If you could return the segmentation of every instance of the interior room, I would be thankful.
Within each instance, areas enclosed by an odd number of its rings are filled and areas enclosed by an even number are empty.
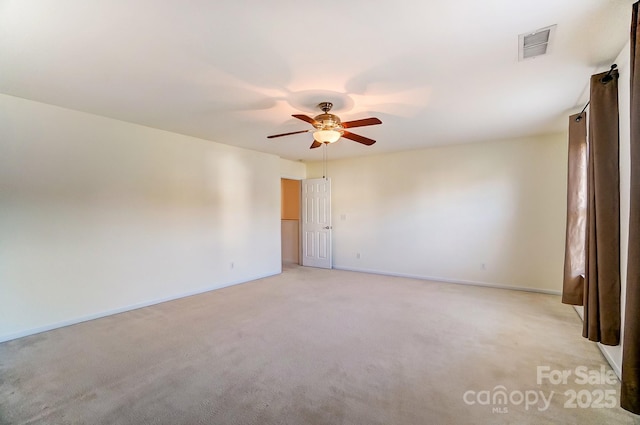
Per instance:
[[[21,1],[0,1],[0,424],[351,424],[640,423],[640,329],[636,322],[640,299],[640,198],[640,123],[636,123],[640,84],[634,84],[637,5],[631,0],[445,1],[285,3],[281,2]],[[584,196],[571,177],[576,165],[571,148],[573,122],[584,130]],[[580,267],[570,266],[571,199],[578,199],[581,214]],[[600,165],[602,128],[615,136],[603,139],[615,158]],[[615,232],[600,223],[603,209],[615,219]],[[596,96],[606,89],[615,106],[602,107]],[[614,209],[594,203],[615,193]],[[596,183],[607,170],[613,190]],[[568,302],[570,285],[579,285],[577,301]],[[614,252],[599,244],[613,234]],[[615,277],[598,275],[612,263]],[[600,313],[610,307],[614,313],[600,322]],[[602,110],[611,116],[605,125],[599,119]]]

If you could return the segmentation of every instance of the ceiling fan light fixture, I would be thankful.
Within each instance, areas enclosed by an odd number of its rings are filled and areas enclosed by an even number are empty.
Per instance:
[[[329,113],[333,105],[329,102],[322,102],[317,106],[324,112],[312,118],[312,117],[302,114],[293,114],[292,117],[296,118],[312,125],[313,129],[290,132],[268,136],[269,139],[302,133],[313,132],[314,141],[309,149],[314,149],[326,144],[335,143],[342,137],[362,144],[368,146],[375,144],[375,140],[347,131],[346,129],[382,124],[380,120],[374,117],[342,122],[338,116]]]
[[[322,143],[332,143],[336,142],[340,139],[341,135],[340,131],[334,130],[318,130],[313,133],[313,136],[316,141]]]

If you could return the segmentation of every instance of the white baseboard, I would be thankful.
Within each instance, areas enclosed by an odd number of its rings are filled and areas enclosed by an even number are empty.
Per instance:
[[[178,299],[200,294],[211,291],[276,275],[281,273],[281,271],[277,272],[260,275],[241,280],[228,282],[220,285],[216,285],[167,297],[142,302],[100,312],[54,323],[5,335],[0,335],[0,343],[64,327],[117,314],[142,308]]]
[[[573,305],[573,307],[577,314],[583,322],[584,318],[584,311],[583,306],[579,306]]]
[[[521,287],[498,284],[483,282],[471,281],[438,277],[430,276],[409,274],[368,269],[348,267],[336,265],[332,268],[340,270],[350,271],[383,275],[409,278],[432,281],[475,286],[479,286],[500,289],[505,289],[539,293],[555,295],[561,295],[561,291],[548,290],[536,288]]]
[[[605,346],[599,343],[596,343],[596,344],[607,361],[616,375],[617,375],[618,379],[621,380],[621,364],[620,366],[606,349]]]

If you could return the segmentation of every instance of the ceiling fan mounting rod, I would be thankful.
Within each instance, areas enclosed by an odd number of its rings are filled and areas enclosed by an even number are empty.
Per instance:
[[[325,113],[327,113],[332,109],[333,105],[331,102],[322,102],[318,104],[318,107]]]

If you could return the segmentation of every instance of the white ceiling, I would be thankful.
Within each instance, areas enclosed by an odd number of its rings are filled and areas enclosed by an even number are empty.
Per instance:
[[[311,133],[267,140],[267,135],[310,128],[305,122],[290,117],[297,112],[316,116],[319,101],[334,101],[334,112],[345,121],[373,116],[382,119],[383,125],[354,129],[355,133],[378,140],[371,148],[343,138],[328,148],[330,158],[355,156],[440,145],[477,142],[564,130],[568,113],[579,111],[587,100],[589,75],[606,70],[628,40],[632,0],[399,0],[302,1],[264,0],[109,0],[0,0],[0,92],[12,95],[278,155],[289,159],[320,160],[321,149],[310,150]],[[557,24],[555,42],[550,55],[518,63],[518,34]]]

